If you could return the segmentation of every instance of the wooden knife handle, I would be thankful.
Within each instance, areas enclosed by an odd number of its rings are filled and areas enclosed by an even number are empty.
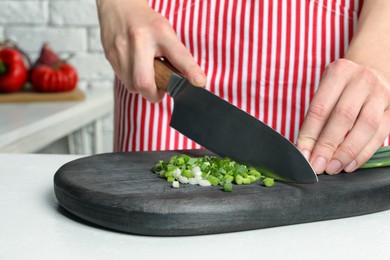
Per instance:
[[[154,61],[155,77],[155,81],[158,88],[167,92],[169,82],[171,78],[174,74],[179,75],[179,74],[175,68],[167,61],[166,60],[164,61],[158,58],[157,57]]]

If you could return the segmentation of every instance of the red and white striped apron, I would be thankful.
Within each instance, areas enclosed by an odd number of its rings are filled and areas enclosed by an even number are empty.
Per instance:
[[[167,17],[180,38],[188,48],[207,75],[208,81],[206,88],[264,122],[292,141],[295,142],[306,112],[320,79],[321,74],[327,64],[343,56],[356,26],[361,1],[356,0],[188,0],[150,0],[150,6]],[[117,79],[114,88],[115,95],[114,144],[114,151],[134,151],[190,149],[201,147],[168,126],[173,106],[173,100],[167,95],[162,102],[155,104],[149,103],[139,95],[129,93]]]

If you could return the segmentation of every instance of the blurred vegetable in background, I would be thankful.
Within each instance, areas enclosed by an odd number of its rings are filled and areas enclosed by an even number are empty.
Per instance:
[[[23,88],[27,81],[28,77],[28,69],[26,65],[22,55],[17,49],[9,47],[5,47],[0,50],[0,92],[15,92],[19,91]]]
[[[40,56],[33,66],[30,72],[30,81],[33,87],[33,89],[42,92],[57,92],[70,91],[76,88],[77,83],[78,79],[78,75],[76,69],[65,61],[60,58],[47,43],[43,45]]]

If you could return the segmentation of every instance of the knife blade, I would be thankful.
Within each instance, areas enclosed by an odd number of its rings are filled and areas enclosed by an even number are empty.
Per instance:
[[[221,98],[203,88],[194,86],[177,72],[166,60],[155,59],[154,63],[156,84],[158,88],[164,90],[173,98],[174,102],[170,125],[172,127],[190,139],[214,153],[222,157],[227,157],[240,163],[255,167],[261,171],[267,176],[283,181],[306,184],[318,182],[318,178],[311,166],[294,144],[264,123]]]

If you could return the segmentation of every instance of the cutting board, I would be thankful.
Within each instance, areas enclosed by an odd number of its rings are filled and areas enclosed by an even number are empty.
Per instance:
[[[295,184],[276,182],[274,187],[270,188],[257,184],[233,186],[233,192],[225,192],[218,186],[205,187],[188,185],[181,185],[178,189],[172,188],[170,183],[151,172],[151,168],[159,160],[168,160],[171,156],[183,153],[192,156],[202,156],[208,152],[202,150],[190,151],[155,152],[111,153],[81,158],[63,165],[54,175],[54,190],[59,204],[68,211],[82,219],[108,229],[134,234],[164,236],[175,236],[209,234],[249,230],[356,216],[390,209],[390,168],[363,169],[351,174],[342,173],[336,176],[320,175],[318,184]]]
[[[79,89],[77,88],[73,90],[66,92],[60,92],[50,93],[36,92],[29,90],[19,92],[11,93],[0,93],[0,103],[31,102],[42,102],[65,101],[77,101],[85,99],[85,94]]]

